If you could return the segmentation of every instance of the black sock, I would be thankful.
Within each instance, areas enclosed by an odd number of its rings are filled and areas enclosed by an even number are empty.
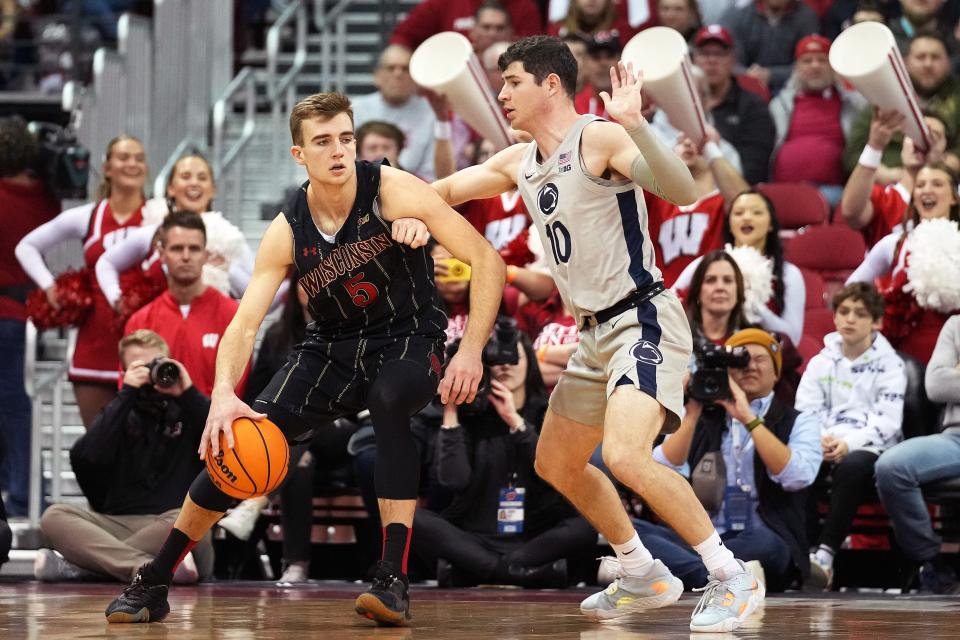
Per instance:
[[[405,575],[407,572],[407,563],[409,550],[411,529],[400,523],[391,523],[386,526],[383,533],[384,539],[382,555],[382,560],[390,562],[396,567],[400,568],[400,572]]]
[[[177,567],[196,544],[183,532],[173,527],[166,540],[155,558],[141,569],[144,580],[152,584],[170,584],[174,573]]]

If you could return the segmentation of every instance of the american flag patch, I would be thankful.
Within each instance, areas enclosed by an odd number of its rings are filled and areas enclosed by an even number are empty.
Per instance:
[[[572,151],[568,151],[568,152],[560,154],[558,158],[558,163],[561,165],[567,164],[571,161],[572,155]]]

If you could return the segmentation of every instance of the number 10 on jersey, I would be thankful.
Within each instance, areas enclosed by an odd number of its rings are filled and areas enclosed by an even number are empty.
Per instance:
[[[545,224],[545,231],[549,241],[554,260],[556,264],[565,263],[569,261],[572,250],[572,240],[569,232],[559,220],[554,222]]]

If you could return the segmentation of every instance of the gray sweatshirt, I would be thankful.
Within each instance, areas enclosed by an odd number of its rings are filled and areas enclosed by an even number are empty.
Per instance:
[[[943,418],[943,430],[960,430],[960,370],[958,366],[960,362],[960,315],[955,315],[948,319],[941,331],[933,353],[926,369],[925,384],[928,396],[933,402],[946,403],[946,409]]]

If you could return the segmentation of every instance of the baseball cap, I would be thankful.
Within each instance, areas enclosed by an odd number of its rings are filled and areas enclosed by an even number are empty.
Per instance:
[[[782,366],[782,348],[777,338],[771,334],[760,329],[752,328],[741,330],[730,337],[726,342],[726,346],[733,347],[751,344],[755,344],[760,346],[767,350],[773,362],[776,375],[779,377]]]
[[[615,29],[607,31],[598,31],[587,39],[587,54],[603,51],[611,52],[615,55],[619,55],[622,48],[618,31]]]
[[[697,33],[694,39],[694,46],[698,47],[710,42],[717,42],[728,48],[734,48],[733,38],[729,30],[720,25],[712,24],[701,28]]]
[[[794,58],[799,59],[802,55],[811,54],[822,54],[826,55],[829,51],[832,42],[826,37],[816,34],[812,34],[801,39],[795,47]]]

